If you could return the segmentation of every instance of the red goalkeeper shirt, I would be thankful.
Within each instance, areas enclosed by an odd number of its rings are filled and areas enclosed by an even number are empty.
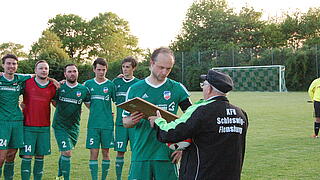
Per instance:
[[[52,82],[49,82],[49,84],[45,86],[42,86],[36,83],[35,78],[31,78],[25,82],[25,86],[24,90],[23,101],[25,105],[25,108],[23,109],[24,119],[24,126],[50,126],[50,111],[51,113],[50,103],[56,92],[56,89]]]

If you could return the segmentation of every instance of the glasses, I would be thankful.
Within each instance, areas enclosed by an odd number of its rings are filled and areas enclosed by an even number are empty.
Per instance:
[[[206,85],[211,85],[209,83],[205,81],[206,82],[200,83],[200,87],[202,88]]]

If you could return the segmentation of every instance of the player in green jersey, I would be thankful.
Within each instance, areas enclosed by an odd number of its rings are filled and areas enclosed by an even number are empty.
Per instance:
[[[90,95],[89,91],[86,87],[82,85],[77,82],[78,76],[78,70],[76,64],[67,64],[64,70],[64,74],[66,78],[66,82],[57,91],[54,103],[56,105],[56,109],[52,125],[58,146],[61,153],[58,164],[59,169],[58,173],[58,177],[63,176],[64,180],[70,180],[70,172],[72,149],[75,147],[79,133],[80,118],[81,112],[81,106],[84,101],[86,105],[90,100]]]
[[[90,110],[87,129],[87,133],[86,148],[90,150],[90,156],[89,167],[91,174],[93,180],[98,180],[98,157],[100,146],[102,151],[102,172],[101,179],[106,179],[110,165],[109,148],[112,148],[114,144],[114,136],[113,134],[114,124],[112,112],[112,101],[115,101],[115,86],[113,82],[109,80],[105,77],[106,75],[108,66],[106,61],[102,58],[97,58],[93,64],[93,70],[95,74],[95,78],[86,81],[85,85],[89,90],[91,95],[90,106]]]
[[[121,179],[123,164],[124,166],[124,155],[126,151],[129,140],[130,140],[130,146],[132,150],[134,139],[134,129],[132,128],[127,128],[123,127],[122,121],[122,117],[123,109],[119,108],[117,108],[115,135],[115,145],[114,150],[118,152],[117,153],[115,165],[116,170],[117,180]],[[133,84],[140,80],[136,78],[133,75],[137,65],[137,61],[132,57],[126,57],[122,62],[122,71],[123,77],[119,78],[115,78],[113,81],[116,87],[116,103],[117,105],[121,103],[125,102],[126,95],[129,88],[132,84]]]
[[[123,118],[123,125],[128,128],[133,127],[135,128],[135,141],[132,152],[131,165],[129,175],[129,179],[164,179],[169,180],[178,179],[178,176],[175,162],[180,159],[182,152],[177,150],[173,152],[163,143],[158,142],[156,138],[156,131],[150,127],[149,121],[147,119],[141,112],[136,112],[128,116]],[[135,97],[140,97],[172,113],[176,114],[179,106],[184,111],[191,105],[188,92],[182,84],[168,78],[167,77],[173,68],[174,62],[174,56],[172,51],[167,48],[158,48],[151,54],[150,67],[151,74],[147,78],[136,83],[129,88],[127,96],[127,99],[131,99]]]
[[[28,75],[26,76],[14,74],[17,70],[18,66],[18,59],[15,55],[11,54],[6,54],[2,59],[2,66],[4,70],[4,74],[0,78],[0,126],[2,127],[0,133],[0,178],[2,173],[2,167],[5,160],[4,171],[4,175],[5,179],[12,179],[14,172],[14,162],[15,156],[17,149],[23,147],[23,115],[19,106],[19,97],[22,91],[22,84],[28,79],[32,77]]]

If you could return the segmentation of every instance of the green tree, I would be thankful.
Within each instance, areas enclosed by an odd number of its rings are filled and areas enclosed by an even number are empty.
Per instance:
[[[135,56],[141,54],[142,50],[137,47],[138,39],[134,36],[130,34],[130,29],[127,21],[118,17],[116,14],[109,12],[107,13],[101,13],[95,17],[89,22],[90,40],[92,44],[92,48],[89,53],[89,57],[97,56],[106,58],[109,62],[121,59],[127,56]]]
[[[237,14],[233,9],[228,7],[226,0],[196,0],[188,10],[185,21],[184,19],[181,33],[177,37],[175,41],[170,46],[176,51],[186,51],[199,50],[203,51],[214,50],[225,50],[231,47],[240,47],[240,49],[249,48],[253,48],[257,49],[262,47],[263,39],[263,34],[260,30],[264,28],[265,22],[260,20],[262,13],[254,10],[252,7],[243,7],[241,11]]]
[[[50,67],[50,73],[55,79],[59,80],[64,78],[63,71],[63,66],[67,64],[72,62],[67,53],[64,51],[62,43],[57,35],[49,30],[45,30],[42,34],[38,41],[33,44],[30,53],[29,58],[33,60],[34,62],[32,63],[34,63],[38,60],[46,60],[48,63]]]
[[[18,57],[24,58],[28,56],[27,55],[23,50],[24,46],[20,44],[18,44],[11,42],[6,42],[8,43],[4,43],[0,44],[0,53],[1,57],[7,54],[14,54]]]
[[[83,57],[87,55],[90,45],[88,29],[88,23],[79,16],[77,15],[72,14],[64,15],[58,14],[57,16],[53,18],[48,21],[49,29],[49,30],[53,32],[61,39],[62,45],[62,46],[69,55],[71,58],[76,59],[79,63]]]
[[[320,43],[320,8],[310,8],[307,13],[304,14],[304,16],[302,16],[303,26],[306,36],[306,40],[304,44],[311,45],[319,45]]]
[[[137,47],[138,39],[134,36],[130,34],[130,29],[127,21],[118,17],[116,14],[110,12],[106,13],[101,13],[90,21],[86,21],[79,16],[73,14],[65,15],[59,15],[49,20],[49,29],[56,34],[61,40],[64,48],[71,58],[75,59],[78,62],[83,62],[86,60],[91,60],[96,57],[101,57],[106,58],[109,62],[114,61],[130,55],[138,55],[142,53],[142,50]]]

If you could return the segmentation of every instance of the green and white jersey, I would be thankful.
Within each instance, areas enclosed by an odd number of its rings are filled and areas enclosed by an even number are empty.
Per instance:
[[[8,80],[4,75],[0,77],[0,121],[23,121],[23,115],[20,108],[19,107],[19,97],[22,93],[23,89],[23,85],[26,80],[31,78],[31,76],[29,75],[21,75],[15,74],[13,79],[12,80]]]
[[[127,92],[130,86],[139,81],[139,79],[134,77],[133,79],[127,80],[123,78],[115,78],[113,81],[116,87],[116,99],[115,101],[116,105],[120,104],[124,102],[125,102]],[[116,123],[116,125],[122,125],[122,117],[123,109],[121,108],[117,108]]]
[[[172,113],[176,114],[178,109],[178,104],[189,97],[189,94],[185,87],[180,83],[173,80],[167,78],[163,84],[156,86],[149,83],[148,78],[147,78],[136,83],[129,88],[127,98],[131,99],[135,97],[139,97],[158,106],[159,107]],[[157,141],[156,131],[152,128],[151,128],[148,120],[142,119],[135,127],[135,138],[136,140],[132,152],[132,161],[157,160],[165,160],[169,162],[172,151],[163,143]]]
[[[78,84],[72,87],[68,86],[65,82],[57,91],[56,95],[54,99],[56,102],[56,108],[53,121],[52,127],[55,128],[60,129],[64,129],[74,133],[78,133],[79,132],[79,128],[81,111],[82,103],[85,102],[89,102],[90,100],[90,94],[88,88],[80,84]]]
[[[85,86],[89,89],[91,97],[90,104],[90,110],[88,124],[88,128],[110,129],[113,129],[114,125],[112,113],[112,103],[115,99],[115,92],[116,92],[114,83],[112,81],[108,80],[105,81],[101,83],[99,83],[94,79],[90,79],[85,82]]]

